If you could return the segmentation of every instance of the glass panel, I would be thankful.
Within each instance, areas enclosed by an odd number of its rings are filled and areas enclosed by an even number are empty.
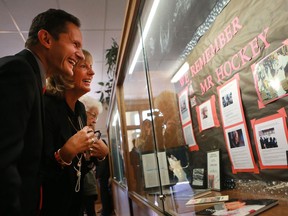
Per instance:
[[[161,189],[159,166],[159,162],[156,156],[157,151],[156,149],[154,126],[150,102],[149,86],[147,83],[147,66],[143,60],[144,60],[142,43],[140,41],[140,28],[133,43],[129,64],[125,66],[128,68],[125,80],[123,85],[124,97],[124,101],[126,113],[126,121],[129,122],[131,117],[130,113],[134,113],[136,111],[139,113],[140,123],[137,127],[136,123],[133,128],[130,124],[127,132],[128,144],[130,152],[128,158],[129,170],[132,174],[129,174],[129,190],[137,193],[143,196],[143,199],[149,200],[151,205],[163,211],[163,206],[161,201],[159,202],[149,198],[151,198],[150,194],[155,192],[159,193]],[[159,157],[161,157],[162,177],[165,183],[169,182],[168,171],[168,165],[165,157],[162,152]],[[147,13],[151,10],[151,5],[148,5]],[[135,91],[135,87],[137,88],[137,92]]]
[[[129,190],[139,194],[152,205],[172,214],[180,214],[193,211],[191,207],[184,205],[195,193],[191,186],[192,169],[189,160],[188,144],[193,141],[193,137],[187,136],[187,132],[182,123],[189,101],[182,102],[180,88],[172,80],[173,76],[185,62],[187,57],[203,34],[208,31],[215,18],[230,0],[203,0],[199,1],[191,0],[146,0],[139,15],[136,37],[129,43],[129,54],[125,67],[127,68],[125,80],[123,84],[124,101],[126,114],[128,146],[129,150],[128,162],[129,166]],[[139,116],[139,125],[134,119],[135,115]],[[200,169],[196,176],[204,176]],[[191,123],[185,125],[190,127],[190,134],[192,130]],[[216,7],[219,2],[221,7]],[[194,90],[189,88],[189,92]]]
[[[164,155],[158,155],[159,159],[159,167],[161,175],[164,175],[161,171],[166,169],[161,160],[166,163],[168,176],[168,182],[162,181],[162,188],[156,193],[150,193],[148,200],[155,200],[161,202],[162,193],[168,195],[164,201],[164,207],[166,212],[180,214],[194,210],[184,204],[193,196],[194,192],[191,186],[191,169],[189,165],[189,155],[187,139],[185,140],[183,134],[185,134],[183,124],[184,114],[190,111],[185,111],[190,102],[185,100],[182,105],[181,94],[178,87],[171,80],[176,71],[186,62],[185,54],[191,50],[189,44],[198,33],[198,27],[203,24],[213,8],[216,4],[218,0],[208,0],[198,1],[186,0],[180,1],[170,0],[160,1],[156,12],[148,32],[145,32],[145,27],[149,20],[149,14],[153,9],[149,9],[150,5],[154,4],[159,1],[147,0],[141,18],[141,26],[143,26],[142,38],[143,40],[144,61],[147,69],[148,87],[150,91],[151,107],[153,110],[152,119],[157,148]],[[185,72],[190,68],[188,67]]]
[[[113,109],[110,121],[109,130],[109,137],[111,148],[112,165],[113,171],[113,178],[121,184],[125,186],[127,185],[126,180],[125,174],[125,170],[123,158],[123,145],[122,141],[121,128],[119,114],[118,109],[116,104],[113,108]]]

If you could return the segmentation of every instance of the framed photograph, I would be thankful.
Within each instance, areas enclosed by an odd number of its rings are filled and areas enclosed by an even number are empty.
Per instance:
[[[221,189],[221,177],[220,158],[220,150],[218,149],[218,150],[207,151],[207,188],[213,190],[220,191]]]
[[[273,52],[257,63],[252,66],[253,73],[255,86],[258,96],[260,104],[263,106],[276,100],[280,98],[288,95],[288,45],[284,44]]]
[[[191,181],[192,188],[199,189],[206,189],[207,187],[207,180],[206,169],[204,168],[193,168],[192,174]]]

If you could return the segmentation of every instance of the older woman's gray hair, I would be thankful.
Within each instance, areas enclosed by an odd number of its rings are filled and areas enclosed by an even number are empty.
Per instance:
[[[85,95],[78,99],[84,104],[86,111],[88,111],[94,108],[94,109],[98,110],[98,111],[97,115],[101,113],[102,113],[103,109],[102,103],[95,98],[88,95]]]

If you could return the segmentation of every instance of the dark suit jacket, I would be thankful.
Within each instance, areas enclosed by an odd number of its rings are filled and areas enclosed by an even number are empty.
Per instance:
[[[39,197],[39,168],[42,148],[43,136],[43,121],[44,117],[42,97],[42,87],[39,68],[37,62],[32,53],[27,50],[24,50],[14,56],[9,56],[0,58],[0,111],[1,115],[0,128],[0,198],[0,215],[15,216],[24,215],[31,216],[35,215]]]

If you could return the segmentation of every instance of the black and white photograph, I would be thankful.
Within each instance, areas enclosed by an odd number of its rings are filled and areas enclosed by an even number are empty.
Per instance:
[[[222,101],[223,107],[226,107],[234,103],[233,102],[232,92],[229,93],[222,97]]]
[[[287,162],[287,157],[286,152],[288,151],[287,138],[287,133],[286,116],[285,112],[278,111],[278,113],[270,116],[264,117],[253,122],[254,138],[257,141],[256,146],[259,159],[260,163],[260,169],[288,169]],[[284,108],[281,109],[284,110]]]
[[[205,171],[205,169],[203,168],[194,168],[193,170],[192,179],[192,183],[193,187],[204,187],[205,175],[204,177]]]
[[[274,148],[278,147],[277,140],[274,128],[267,128],[269,129],[264,129],[259,131],[259,135],[260,139],[259,140],[261,148],[262,149]]]

